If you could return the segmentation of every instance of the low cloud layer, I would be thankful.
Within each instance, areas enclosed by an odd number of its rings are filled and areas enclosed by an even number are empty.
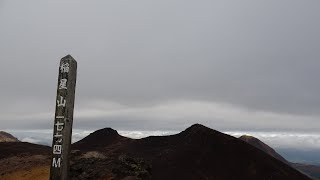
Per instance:
[[[296,115],[272,112],[258,111],[229,104],[223,103],[216,103],[204,101],[180,100],[163,102],[165,103],[143,106],[136,106],[124,105],[112,102],[104,101],[90,101],[85,105],[76,108],[74,120],[74,124],[75,128],[93,130],[106,127],[111,127],[116,129],[131,130],[181,130],[195,123],[200,123],[211,127],[218,130],[249,130],[272,131],[289,131],[312,132],[318,131],[320,127],[320,123],[317,116]],[[47,129],[53,126],[53,122],[54,116],[53,112],[47,112],[38,113],[35,109],[33,113],[28,113],[24,112],[5,117],[10,121],[4,121],[4,128],[15,129],[27,128],[34,129],[42,128]],[[19,121],[19,124],[14,123]]]

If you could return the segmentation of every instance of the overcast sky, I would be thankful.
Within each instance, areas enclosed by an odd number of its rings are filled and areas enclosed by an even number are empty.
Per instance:
[[[0,130],[21,129],[25,130],[42,129],[52,129],[53,125],[59,60],[69,53],[78,61],[78,79],[77,80],[74,129],[93,130],[105,127],[111,127],[119,130],[180,131],[194,123],[199,123],[221,131],[247,131],[315,133],[320,131],[320,85],[319,81],[320,73],[320,1],[312,0],[260,0],[244,0],[240,1],[216,0],[193,1],[189,0],[134,1],[130,0],[98,1],[28,1],[0,0],[0,81],[1,85],[0,102]],[[320,142],[318,135],[313,144]]]

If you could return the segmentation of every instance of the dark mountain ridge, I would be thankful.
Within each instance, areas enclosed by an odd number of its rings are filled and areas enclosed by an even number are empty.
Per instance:
[[[228,135],[219,132],[199,124],[195,124],[178,134],[167,136],[153,136],[135,140],[123,137],[110,128],[99,130],[91,134],[87,137],[74,144],[74,148],[78,149],[84,153],[90,150],[97,150],[107,156],[116,158],[124,155],[137,159],[141,159],[152,167],[148,169],[151,179],[161,180],[166,179],[183,179],[185,180],[192,179],[264,179],[283,180],[288,179],[292,180],[297,179],[311,179],[306,176],[285,163],[270,156],[270,155],[243,141]],[[95,147],[89,149],[86,147]]]
[[[195,124],[178,134],[166,136],[152,136],[140,139],[132,139],[124,137],[118,134],[117,131],[110,128],[106,128],[98,130],[72,145],[73,152],[71,155],[71,180],[94,179],[118,179],[122,180],[126,179],[181,180],[207,179],[222,180],[244,179],[249,180],[262,180],[266,179],[279,180],[306,180],[310,178],[283,162],[273,157],[261,150],[239,139],[219,132],[199,124]],[[0,165],[0,169],[4,175],[12,173],[22,168],[30,170],[37,166],[49,167],[51,150],[50,147],[21,142],[5,142],[0,144],[0,162],[6,163]],[[11,170],[6,170],[9,166]],[[33,157],[37,159],[29,159]]]

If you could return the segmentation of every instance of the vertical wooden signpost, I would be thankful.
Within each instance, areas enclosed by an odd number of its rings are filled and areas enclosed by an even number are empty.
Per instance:
[[[52,156],[50,174],[50,180],[69,180],[69,156],[71,148],[71,140],[73,119],[74,103],[76,81],[77,67],[77,63],[69,54],[67,56],[61,59],[59,68],[58,85],[57,89],[56,106],[55,115],[53,136],[52,149]]]

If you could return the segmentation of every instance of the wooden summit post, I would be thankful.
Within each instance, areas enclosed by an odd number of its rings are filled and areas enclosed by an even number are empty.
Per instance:
[[[71,148],[72,125],[73,123],[74,101],[76,81],[77,67],[77,63],[69,54],[61,59],[59,68],[58,85],[57,89],[56,106],[55,115],[53,136],[52,149],[52,156],[50,174],[50,180],[69,180],[69,156]]]

